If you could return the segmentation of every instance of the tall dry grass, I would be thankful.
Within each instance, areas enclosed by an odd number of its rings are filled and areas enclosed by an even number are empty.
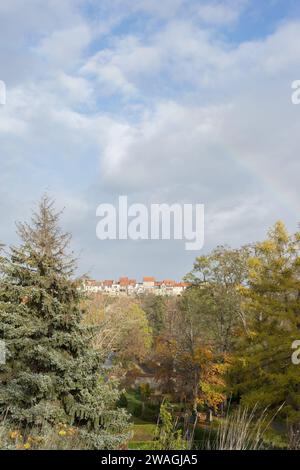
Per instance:
[[[221,450],[260,450],[264,449],[264,435],[270,427],[275,417],[281,408],[274,414],[270,417],[267,408],[259,414],[256,406],[251,410],[246,407],[244,408],[240,407],[232,413],[228,413],[225,419],[221,421],[218,428],[216,437],[213,443],[209,442],[208,441],[207,448]]]

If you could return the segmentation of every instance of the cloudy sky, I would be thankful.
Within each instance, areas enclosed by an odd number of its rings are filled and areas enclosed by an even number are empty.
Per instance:
[[[291,82],[300,78],[300,1],[294,0],[75,0],[1,0],[0,5],[0,80],[6,81],[7,104],[0,107],[0,190],[1,240],[6,243],[16,242],[14,221],[27,219],[38,198],[46,191],[56,199],[58,208],[65,207],[63,224],[73,235],[73,245],[80,258],[79,270],[97,278],[114,278],[123,275],[139,278],[143,275],[180,278],[189,270],[197,253],[186,251],[184,241],[99,241],[96,237],[96,208],[101,203],[116,202],[119,195],[128,195],[129,203],[204,203],[206,214],[205,242],[203,254],[219,243],[235,246],[262,238],[269,226],[279,219],[284,220],[290,230],[295,230],[300,219],[299,177],[300,173],[300,107],[291,103]]]

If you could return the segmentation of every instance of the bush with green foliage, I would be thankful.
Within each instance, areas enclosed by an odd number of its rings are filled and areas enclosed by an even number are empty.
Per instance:
[[[177,428],[177,424],[176,419],[173,418],[172,413],[170,406],[167,402],[161,404],[160,410],[159,421],[157,426],[156,435],[153,445],[152,450],[184,450],[188,448],[188,443],[182,436],[182,431]]]

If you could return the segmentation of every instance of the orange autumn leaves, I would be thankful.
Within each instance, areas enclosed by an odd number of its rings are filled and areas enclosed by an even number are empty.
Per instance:
[[[225,375],[229,365],[229,355],[225,354],[216,356],[208,345],[198,345],[192,351],[184,350],[176,339],[169,339],[161,337],[157,339],[156,348],[156,359],[158,364],[156,378],[160,383],[164,383],[166,390],[172,398],[179,399],[196,404],[200,406],[205,406],[216,411],[226,398],[225,389],[226,385],[225,380]],[[189,386],[194,382],[194,387]]]

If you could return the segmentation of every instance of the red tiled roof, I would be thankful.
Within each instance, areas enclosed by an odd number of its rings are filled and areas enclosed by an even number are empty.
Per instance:
[[[143,282],[155,282],[155,277],[144,277],[143,280]]]
[[[119,282],[120,286],[128,286],[129,282],[129,281],[128,277],[120,277]]]
[[[119,285],[123,287],[131,286],[135,286],[136,284],[136,280],[134,279],[130,279],[127,277],[121,277],[119,280]]]
[[[170,286],[170,287],[175,285],[175,281],[173,280],[167,279],[163,281],[163,284],[167,285],[165,286]]]

